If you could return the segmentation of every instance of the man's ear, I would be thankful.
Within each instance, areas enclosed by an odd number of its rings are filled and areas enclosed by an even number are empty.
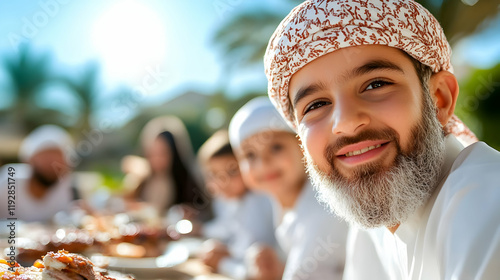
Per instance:
[[[447,124],[450,118],[453,114],[458,96],[459,90],[458,83],[455,76],[451,73],[443,70],[439,72],[432,75],[429,84],[430,94],[433,99],[437,109],[437,115],[438,119],[443,126]]]

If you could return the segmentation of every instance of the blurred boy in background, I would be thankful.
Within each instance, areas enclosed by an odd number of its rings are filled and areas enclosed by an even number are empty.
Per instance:
[[[303,156],[295,134],[278,113],[267,97],[260,97],[252,100],[245,105],[234,115],[229,127],[230,141],[238,160],[244,181],[251,189],[265,191],[272,195],[275,201],[274,214],[276,239],[287,257],[284,264],[279,258],[279,254],[268,248],[263,248],[255,255],[255,268],[252,277],[259,279],[342,279],[345,257],[345,243],[348,229],[348,225],[336,217],[328,213],[316,199],[311,185],[307,177],[302,160]]]
[[[216,271],[236,279],[246,279],[248,275],[245,263],[245,256],[249,247],[254,243],[265,244],[269,246],[274,246],[275,242],[273,231],[272,208],[269,198],[262,194],[258,194],[248,190],[242,179],[237,161],[230,146],[227,131],[222,130],[217,132],[208,139],[199,150],[198,157],[205,179],[207,188],[214,198],[215,219],[205,225],[201,231],[203,236],[212,239],[205,243],[205,249],[202,255],[204,263]]]

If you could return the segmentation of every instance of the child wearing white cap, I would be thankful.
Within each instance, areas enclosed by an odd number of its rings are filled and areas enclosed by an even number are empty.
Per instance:
[[[210,239],[206,242],[201,257],[206,265],[219,273],[229,276],[234,279],[247,279],[247,269],[245,262],[247,251],[254,243],[265,244],[272,247],[276,243],[273,232],[272,207],[270,199],[265,195],[248,190],[243,181],[236,158],[230,145],[227,131],[219,130],[210,137],[200,148],[198,154],[198,159],[205,178],[205,185],[213,197],[213,206],[215,217],[212,221],[204,224],[201,230],[203,236]]]
[[[315,198],[314,191],[307,177],[302,160],[302,153],[294,132],[286,123],[273,106],[267,97],[257,97],[246,104],[234,115],[229,127],[229,133],[230,141],[240,165],[240,169],[245,182],[251,189],[266,191],[274,198],[275,236],[286,257],[285,263],[279,263],[278,254],[267,248],[256,254],[254,277],[272,279],[329,279],[342,279],[345,257],[345,244],[348,228],[347,224],[326,211]]]

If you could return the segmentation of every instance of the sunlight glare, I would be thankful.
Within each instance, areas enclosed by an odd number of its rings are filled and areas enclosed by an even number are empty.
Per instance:
[[[112,6],[97,19],[92,29],[92,34],[93,44],[100,57],[103,64],[105,75],[114,80],[123,81],[127,83],[137,83],[146,73],[147,68],[154,68],[163,63],[166,55],[166,35],[164,24],[157,13],[149,7],[138,1],[129,0],[127,1],[121,1]]]

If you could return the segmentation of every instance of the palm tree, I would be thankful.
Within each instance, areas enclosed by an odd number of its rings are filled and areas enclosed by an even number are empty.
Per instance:
[[[98,79],[98,64],[94,63],[91,63],[84,69],[82,74],[75,78],[64,76],[58,78],[60,82],[67,85],[75,94],[78,98],[81,104],[80,121],[75,125],[74,129],[80,132],[80,134],[85,131],[91,131],[91,119],[95,109],[96,103],[96,99],[98,95],[98,87],[97,83]]]
[[[9,114],[9,118],[20,133],[25,133],[46,122],[56,123],[62,118],[62,114],[56,110],[41,108],[36,104],[35,99],[41,88],[51,80],[50,63],[51,57],[46,53],[39,55],[35,55],[31,50],[28,45],[20,45],[17,56],[11,56],[2,61],[5,69],[11,81],[10,87],[15,96],[15,101],[12,107],[8,109]]]
[[[275,11],[265,11],[246,11],[241,13],[236,17],[234,17],[217,31],[213,39],[214,44],[219,48],[228,69],[249,65],[261,62],[269,39],[277,26],[284,16],[283,13],[279,13]]]

